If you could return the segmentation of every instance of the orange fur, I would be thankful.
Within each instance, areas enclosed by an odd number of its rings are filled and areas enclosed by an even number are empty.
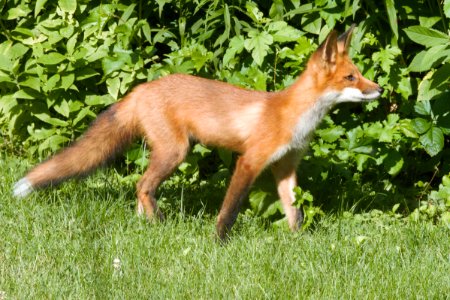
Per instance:
[[[217,221],[217,235],[224,240],[235,221],[241,203],[255,179],[266,166],[270,165],[276,180],[280,197],[292,231],[298,229],[303,219],[302,211],[292,205],[294,198],[292,189],[296,184],[295,169],[315,128],[334,103],[346,101],[362,101],[374,99],[381,94],[380,87],[362,76],[347,54],[352,28],[340,37],[333,31],[310,59],[305,71],[292,86],[280,92],[261,92],[244,89],[222,82],[186,75],[176,74],[137,86],[131,93],[100,116],[80,140],[32,170],[16,185],[15,194],[22,197],[33,189],[59,182],[65,179],[87,173],[97,167],[132,141],[135,137],[144,135],[152,147],[149,167],[137,185],[138,211],[150,218],[163,216],[158,208],[155,196],[157,187],[182,162],[188,151],[192,139],[205,144],[227,148],[240,154]]]

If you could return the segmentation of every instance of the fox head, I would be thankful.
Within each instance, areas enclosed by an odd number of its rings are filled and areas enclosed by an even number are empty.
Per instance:
[[[384,90],[379,85],[365,78],[353,63],[348,55],[349,48],[353,30],[355,26],[354,24],[344,33],[338,37],[336,31],[333,30],[311,58],[308,63],[308,70],[312,72],[316,85],[322,87],[324,95],[334,103],[349,102],[359,102],[372,100],[378,98]]]

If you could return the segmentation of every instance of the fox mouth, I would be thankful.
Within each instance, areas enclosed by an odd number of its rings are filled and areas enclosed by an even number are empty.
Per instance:
[[[366,92],[362,93],[362,100],[366,100],[369,101],[379,98],[381,95],[382,94],[378,91],[373,91],[369,92]]]
[[[367,101],[367,102],[375,99],[381,96],[381,88],[379,89],[372,90],[366,91],[362,91],[356,88],[346,88],[341,91],[341,92],[337,98],[337,103],[346,102],[360,102]]]

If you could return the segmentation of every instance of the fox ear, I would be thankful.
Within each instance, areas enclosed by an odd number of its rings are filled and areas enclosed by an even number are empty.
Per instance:
[[[337,41],[337,34],[335,30],[333,30],[327,37],[326,39],[321,45],[318,50],[321,56],[322,60],[326,63],[331,64],[335,64],[336,62],[336,57],[338,52]]]
[[[357,24],[352,24],[350,28],[344,33],[339,36],[338,41],[338,49],[339,53],[343,53],[348,51],[351,42],[352,34],[352,33],[356,25]]]

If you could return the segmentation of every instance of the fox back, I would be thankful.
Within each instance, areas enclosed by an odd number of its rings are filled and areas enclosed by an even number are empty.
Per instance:
[[[236,219],[242,202],[253,182],[263,169],[270,166],[275,178],[279,195],[291,229],[297,231],[303,220],[302,210],[292,205],[295,200],[293,189],[297,183],[295,170],[315,129],[327,112],[336,104],[342,102],[365,102],[379,97],[382,90],[377,84],[363,77],[347,54],[354,25],[339,38],[334,30],[308,61],[306,69],[292,86],[280,92],[259,92],[245,89],[226,83],[183,74],[169,75],[158,80],[141,84],[123,99],[101,114],[84,135],[75,143],[33,169],[14,186],[14,194],[22,198],[35,189],[55,184],[69,178],[89,173],[120,151],[137,137],[144,136],[151,146],[150,164],[137,185],[137,211],[151,219],[164,217],[157,206],[155,194],[158,187],[184,159],[193,140],[209,145],[227,148],[240,154],[219,214],[216,227],[218,236],[221,240],[225,239]]]

